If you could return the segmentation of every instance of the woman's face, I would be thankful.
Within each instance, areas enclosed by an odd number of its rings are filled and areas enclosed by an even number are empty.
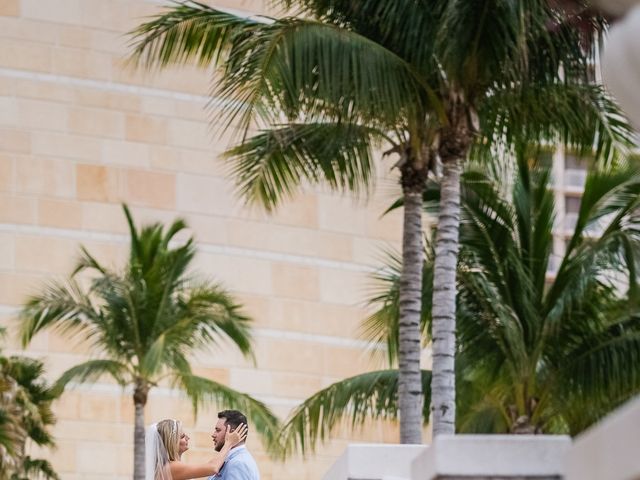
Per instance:
[[[185,432],[181,430],[179,440],[179,454],[181,455],[186,451],[187,451],[189,447],[188,443],[190,438],[189,437]]]

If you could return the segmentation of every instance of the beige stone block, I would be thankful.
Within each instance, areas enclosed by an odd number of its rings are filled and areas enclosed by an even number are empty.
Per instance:
[[[14,96],[16,92],[16,83],[13,79],[4,77],[6,78],[0,78],[0,95],[7,96]]]
[[[31,134],[27,131],[12,129],[0,129],[0,150],[4,152],[10,152],[29,153],[31,150]]]
[[[13,191],[14,189],[14,182],[15,162],[13,158],[7,155],[0,154],[0,191],[4,192]]]
[[[0,233],[0,270],[14,270],[15,264],[15,239],[14,234]]]
[[[0,16],[9,16],[16,17],[20,15],[20,0],[0,0]]]
[[[229,216],[237,209],[235,200],[232,193],[232,187],[225,181],[218,178],[200,175],[180,174],[177,177],[177,209],[184,212]]]
[[[99,140],[89,137],[52,132],[32,131],[32,148],[34,153],[62,158],[69,158],[95,162],[100,157],[101,147]]]
[[[82,225],[82,205],[76,202],[43,198],[38,198],[38,224],[48,226],[60,228],[66,228],[79,229]]]
[[[16,257],[16,267],[22,271],[35,272],[41,272],[63,274],[69,273],[74,265],[78,250],[76,240],[57,238],[53,238],[49,236],[19,235],[16,238],[16,247],[15,251]],[[51,252],[57,252],[53,256]]]
[[[334,233],[320,232],[314,232],[317,245],[317,250],[316,254],[321,257],[327,258],[340,261],[345,261],[349,262],[353,260],[354,253],[353,238],[349,235]]]
[[[76,164],[76,186],[77,198],[83,200],[110,202],[119,201],[121,197],[120,178],[120,171],[116,168],[104,166],[84,164]]]
[[[177,148],[153,145],[150,149],[151,167],[159,169],[177,171],[185,173],[194,173],[223,178],[227,177],[227,172],[221,160],[217,159],[214,153],[207,151],[189,150]]]
[[[54,103],[50,101],[38,100],[20,99],[18,102],[18,112],[16,120],[19,126],[29,129],[35,129],[61,131],[65,131],[67,128],[68,111],[65,105],[58,103]]]
[[[360,373],[371,370],[371,363],[370,356],[367,352],[360,348],[354,347],[333,347],[327,346],[324,358],[324,372],[328,375],[344,378],[353,376]]]
[[[171,66],[166,68],[159,72],[151,72],[141,69],[135,69],[128,60],[126,56],[127,51],[123,51],[123,55],[114,55],[112,59],[112,80],[118,83],[137,85],[176,92],[176,99],[184,98],[179,93],[185,93],[200,96],[204,99],[210,87],[209,77],[206,70],[202,70],[190,65]],[[132,27],[136,26],[132,23]]]
[[[95,387],[89,384],[83,388],[81,399],[78,406],[77,418],[82,419],[89,420],[93,422],[112,422],[116,415],[116,408],[118,404],[115,395],[111,394],[100,393],[96,391],[92,392]]]
[[[230,374],[228,369],[212,368],[208,368],[204,367],[194,366],[193,371],[194,374],[225,385],[229,385]],[[211,354],[215,356],[215,352]]]
[[[156,96],[145,96],[140,99],[140,109],[143,114],[166,117],[169,119],[173,119],[177,116],[176,101],[168,98]]]
[[[81,26],[72,25],[58,24],[58,28],[57,43],[62,46],[75,48],[90,49],[93,47],[92,42],[92,30]]]
[[[117,460],[116,464],[117,468],[117,473],[123,476],[123,479],[127,479],[132,477],[133,470],[134,452],[133,442],[132,438],[127,442],[118,444],[117,451]],[[133,432],[130,436],[133,437]]]
[[[143,143],[113,140],[105,140],[103,143],[103,149],[101,157],[104,164],[121,165],[130,167],[143,168],[149,167],[149,146]]]
[[[0,222],[5,223],[34,224],[36,223],[37,215],[37,204],[35,199],[31,197],[8,195],[0,195]]]
[[[163,419],[170,418],[178,419],[182,421],[186,421],[192,417],[191,412],[190,403],[184,398],[174,394],[170,396],[157,388],[153,388],[150,392],[147,404],[145,408],[145,416],[147,423],[151,423],[159,421]],[[133,419],[133,413],[129,418]],[[122,420],[127,420],[124,416]]]
[[[355,271],[324,268],[320,268],[317,273],[319,277],[320,295],[320,299],[324,302],[350,305],[363,304],[367,299],[370,294],[370,286],[372,282],[368,273]]]
[[[234,297],[239,304],[242,305],[243,310],[248,317],[252,319],[252,328],[262,328],[271,326],[270,311],[272,299],[265,296],[235,293]]]
[[[358,325],[365,315],[361,309],[353,306],[329,304],[293,299],[275,299],[270,302],[269,319],[270,328],[295,331],[312,334],[325,335],[343,338],[358,338]]]
[[[95,473],[112,474],[118,473],[118,466],[119,462],[118,453],[118,446],[104,442],[85,442],[77,445],[77,457],[76,464],[78,473],[87,475],[93,478]]]
[[[16,40],[4,38],[0,45],[0,64],[2,67],[43,72],[47,72],[51,70],[52,60],[52,48],[46,44],[29,42],[22,40]]]
[[[81,206],[83,211],[82,218],[83,229],[90,230],[123,234],[128,234],[128,228],[124,214],[121,206],[116,204],[85,203]]]
[[[389,251],[400,254],[401,248],[401,244],[394,244],[386,241],[373,239],[366,237],[352,237],[353,247],[353,262],[363,265],[367,265],[375,269],[382,268],[387,261]]]
[[[228,385],[236,390],[254,395],[270,395],[274,392],[273,383],[273,372],[255,369],[239,369],[237,368],[230,371],[230,376]]]
[[[112,75],[112,55],[103,53],[75,48],[58,47],[52,50],[52,71],[57,74],[76,77],[97,79],[104,80],[110,80]]]
[[[0,98],[0,125],[8,127],[13,127],[18,123],[19,113],[18,99],[12,96],[4,96]]]
[[[284,397],[305,399],[318,391],[322,388],[320,377],[315,375],[302,375],[295,373],[274,373],[272,382],[273,388],[273,394]]]
[[[73,133],[78,133],[91,136],[115,138],[123,138],[125,130],[125,119],[124,115],[118,112],[94,109],[78,108],[72,108],[69,113],[69,130]]]
[[[114,419],[111,419],[111,422],[107,423],[88,422],[69,420],[61,420],[56,424],[55,431],[57,436],[63,436],[68,439],[80,442],[88,440],[101,439],[99,440],[120,444],[130,444],[133,436],[133,430],[132,425],[125,425],[118,423],[112,423]]]
[[[399,209],[384,215],[382,214],[391,204],[394,200],[390,200],[388,205],[377,208],[372,207],[367,210],[367,226],[366,231],[367,237],[377,238],[400,245],[402,241],[403,215],[403,210]]]
[[[128,112],[136,112],[140,110],[141,100],[140,96],[118,92],[112,92],[95,89],[81,89],[79,88],[74,91],[75,96],[74,100],[78,105],[90,107],[96,107],[113,110]]]
[[[27,18],[47,21],[52,22],[72,24],[81,23],[81,17],[79,9],[79,0],[59,0],[43,2],[39,0],[22,0],[22,15]]]
[[[273,222],[291,225],[302,226],[310,228],[317,228],[319,224],[318,207],[318,198],[312,194],[298,194],[293,200],[284,202],[276,211],[273,217]]]
[[[324,258],[343,261],[350,261],[352,252],[351,245],[351,237],[347,235],[327,233],[305,228],[275,225],[269,222],[259,222],[233,218],[228,221],[229,238],[230,242],[235,245],[253,249],[266,250],[288,254]]]
[[[174,174],[151,172],[153,171],[133,170],[127,170],[125,173],[125,198],[133,204],[139,204],[159,208],[166,208],[170,209],[175,208],[176,202],[176,179]]]
[[[82,15],[82,23],[93,28],[110,30],[118,32],[122,29],[128,31],[139,23],[140,19],[131,18],[129,6],[132,2],[124,0],[113,0],[106,2],[99,0],[84,0],[80,2],[80,11]],[[119,38],[121,42],[127,44],[125,39]]]
[[[272,295],[272,281],[271,262],[252,258],[211,253],[200,251],[196,257],[193,267],[202,275],[221,283],[224,287],[232,292],[265,295]]]
[[[204,215],[190,214],[184,216],[193,233],[197,242],[201,243],[216,244],[228,244],[228,230],[226,220],[222,218]]]
[[[317,299],[319,295],[319,282],[317,270],[311,267],[300,266],[291,264],[281,263],[275,263],[272,268],[272,282],[274,293],[280,297],[313,300]]]
[[[323,194],[318,196],[319,226],[321,229],[326,230],[364,236],[366,232],[367,221],[366,210],[363,204],[359,204],[355,201],[344,197],[332,196]]]
[[[167,140],[167,144],[182,147],[193,149],[211,150],[211,137],[209,131],[209,124],[205,121],[192,121],[177,119],[168,123]]]
[[[16,94],[21,97],[32,99],[61,102],[66,103],[71,102],[74,96],[74,92],[72,88],[68,86],[38,80],[20,79],[20,81],[15,83]]]
[[[197,100],[185,101],[176,103],[176,113],[179,118],[198,121],[207,120],[209,124],[216,126],[221,122],[220,110],[215,110],[211,113],[212,109],[208,107],[209,98],[206,94],[206,92],[200,92],[204,95]],[[222,145],[217,141],[220,135],[213,135],[212,138],[213,149],[220,151],[226,150],[229,145]]]
[[[0,272],[0,304],[19,307],[25,302],[28,296],[37,292],[37,288],[43,281],[42,277],[33,274],[4,272]]]
[[[71,197],[75,196],[75,181],[73,164],[67,160],[54,158],[48,158],[26,157],[16,163],[16,190],[23,193],[52,195],[60,197]]]
[[[147,116],[129,114],[126,117],[126,139],[131,141],[161,144],[165,143],[167,138],[167,121],[164,119],[155,118]]]
[[[290,372],[294,372],[300,374],[316,374],[321,366],[325,364],[325,346],[311,342],[293,342],[287,339],[262,338],[255,348],[257,363],[260,367],[271,371]]]

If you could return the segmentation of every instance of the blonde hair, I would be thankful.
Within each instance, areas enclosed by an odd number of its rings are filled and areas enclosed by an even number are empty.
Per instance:
[[[157,423],[157,429],[161,439],[167,452],[168,460],[171,461],[179,460],[180,456],[179,451],[179,443],[182,430],[182,423],[173,419],[166,419]]]

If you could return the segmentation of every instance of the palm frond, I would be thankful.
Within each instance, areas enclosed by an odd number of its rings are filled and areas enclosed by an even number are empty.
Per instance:
[[[375,176],[372,150],[386,136],[374,128],[348,123],[328,123],[294,123],[264,131],[228,151],[225,155],[232,161],[232,175],[236,178],[240,194],[249,201],[257,201],[270,210],[287,197],[291,196],[305,181],[313,183],[326,182],[331,188],[341,191],[349,190],[357,193],[369,189]]]
[[[90,299],[74,279],[70,279],[67,283],[55,282],[50,282],[43,287],[44,292],[30,297],[25,304],[20,313],[20,335],[23,346],[27,345],[37,333],[47,328],[55,328],[64,333],[85,331],[89,329],[89,320],[98,315]]]
[[[113,360],[105,359],[97,359],[95,360],[90,360],[74,366],[63,372],[56,382],[55,389],[60,392],[65,389],[70,382],[76,382],[81,383],[97,381],[102,376],[107,375],[114,379],[120,386],[125,386],[131,378],[131,373],[127,365],[121,363]]]
[[[335,383],[311,396],[292,412],[282,430],[280,436],[280,442],[283,457],[296,450],[303,454],[314,450],[318,441],[323,441],[327,439],[332,429],[343,419],[349,419],[352,427],[364,423],[367,418],[397,419],[398,409],[397,400],[398,370],[382,370],[358,375]],[[429,418],[431,371],[422,370],[422,383],[425,394],[423,417],[425,424]]]
[[[386,353],[389,367],[395,366],[398,358],[399,340],[398,335],[399,323],[399,292],[402,261],[398,253],[391,251],[385,253],[384,267],[372,275],[376,286],[366,302],[376,310],[361,323],[361,336],[372,345],[386,345]],[[428,247],[425,252],[425,260],[423,270],[421,327],[422,336],[426,343],[429,336],[431,321],[431,309],[433,274],[433,253]]]
[[[183,371],[184,372],[174,372],[173,379],[174,383],[183,389],[191,401],[195,412],[204,405],[214,402],[221,407],[237,409],[245,414],[253,427],[265,442],[267,449],[278,450],[277,436],[280,429],[280,422],[265,404],[244,393],[232,389],[218,382]]]
[[[604,90],[602,86],[589,84],[571,84],[559,81],[551,84],[529,84],[513,87],[501,86],[492,90],[481,105],[480,114],[482,136],[474,147],[474,155],[481,158],[490,158],[496,143],[503,143],[507,146],[552,143],[561,141],[570,148],[589,153],[594,152],[596,158],[608,160],[626,153],[632,142],[632,130],[629,124],[611,98]]]
[[[231,14],[194,1],[171,2],[169,7],[162,13],[145,22],[129,33],[133,49],[132,58],[136,64],[149,68],[155,65],[163,66],[173,63],[182,63],[192,60],[203,66],[218,62],[233,42],[233,37],[261,26],[267,19],[260,21]]]
[[[326,23],[296,18],[284,18],[243,37],[230,51],[221,83],[213,94],[229,101],[223,108],[227,126],[237,121],[243,133],[256,119],[268,124],[281,123],[283,117],[291,121],[298,121],[301,117],[317,119],[327,114],[386,128],[396,128],[400,119],[416,118],[418,112],[433,111],[443,114],[443,107],[429,83],[405,60],[379,44],[354,32]]]

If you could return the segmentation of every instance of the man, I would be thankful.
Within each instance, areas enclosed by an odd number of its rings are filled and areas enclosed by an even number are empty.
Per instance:
[[[222,468],[216,476],[209,477],[209,480],[260,480],[260,475],[255,460],[246,448],[244,441],[231,449]],[[248,425],[246,416],[237,410],[225,410],[218,413],[218,420],[211,435],[214,443],[214,447],[216,451],[220,451],[224,445],[227,426],[230,426],[230,431],[234,430],[241,424]]]

